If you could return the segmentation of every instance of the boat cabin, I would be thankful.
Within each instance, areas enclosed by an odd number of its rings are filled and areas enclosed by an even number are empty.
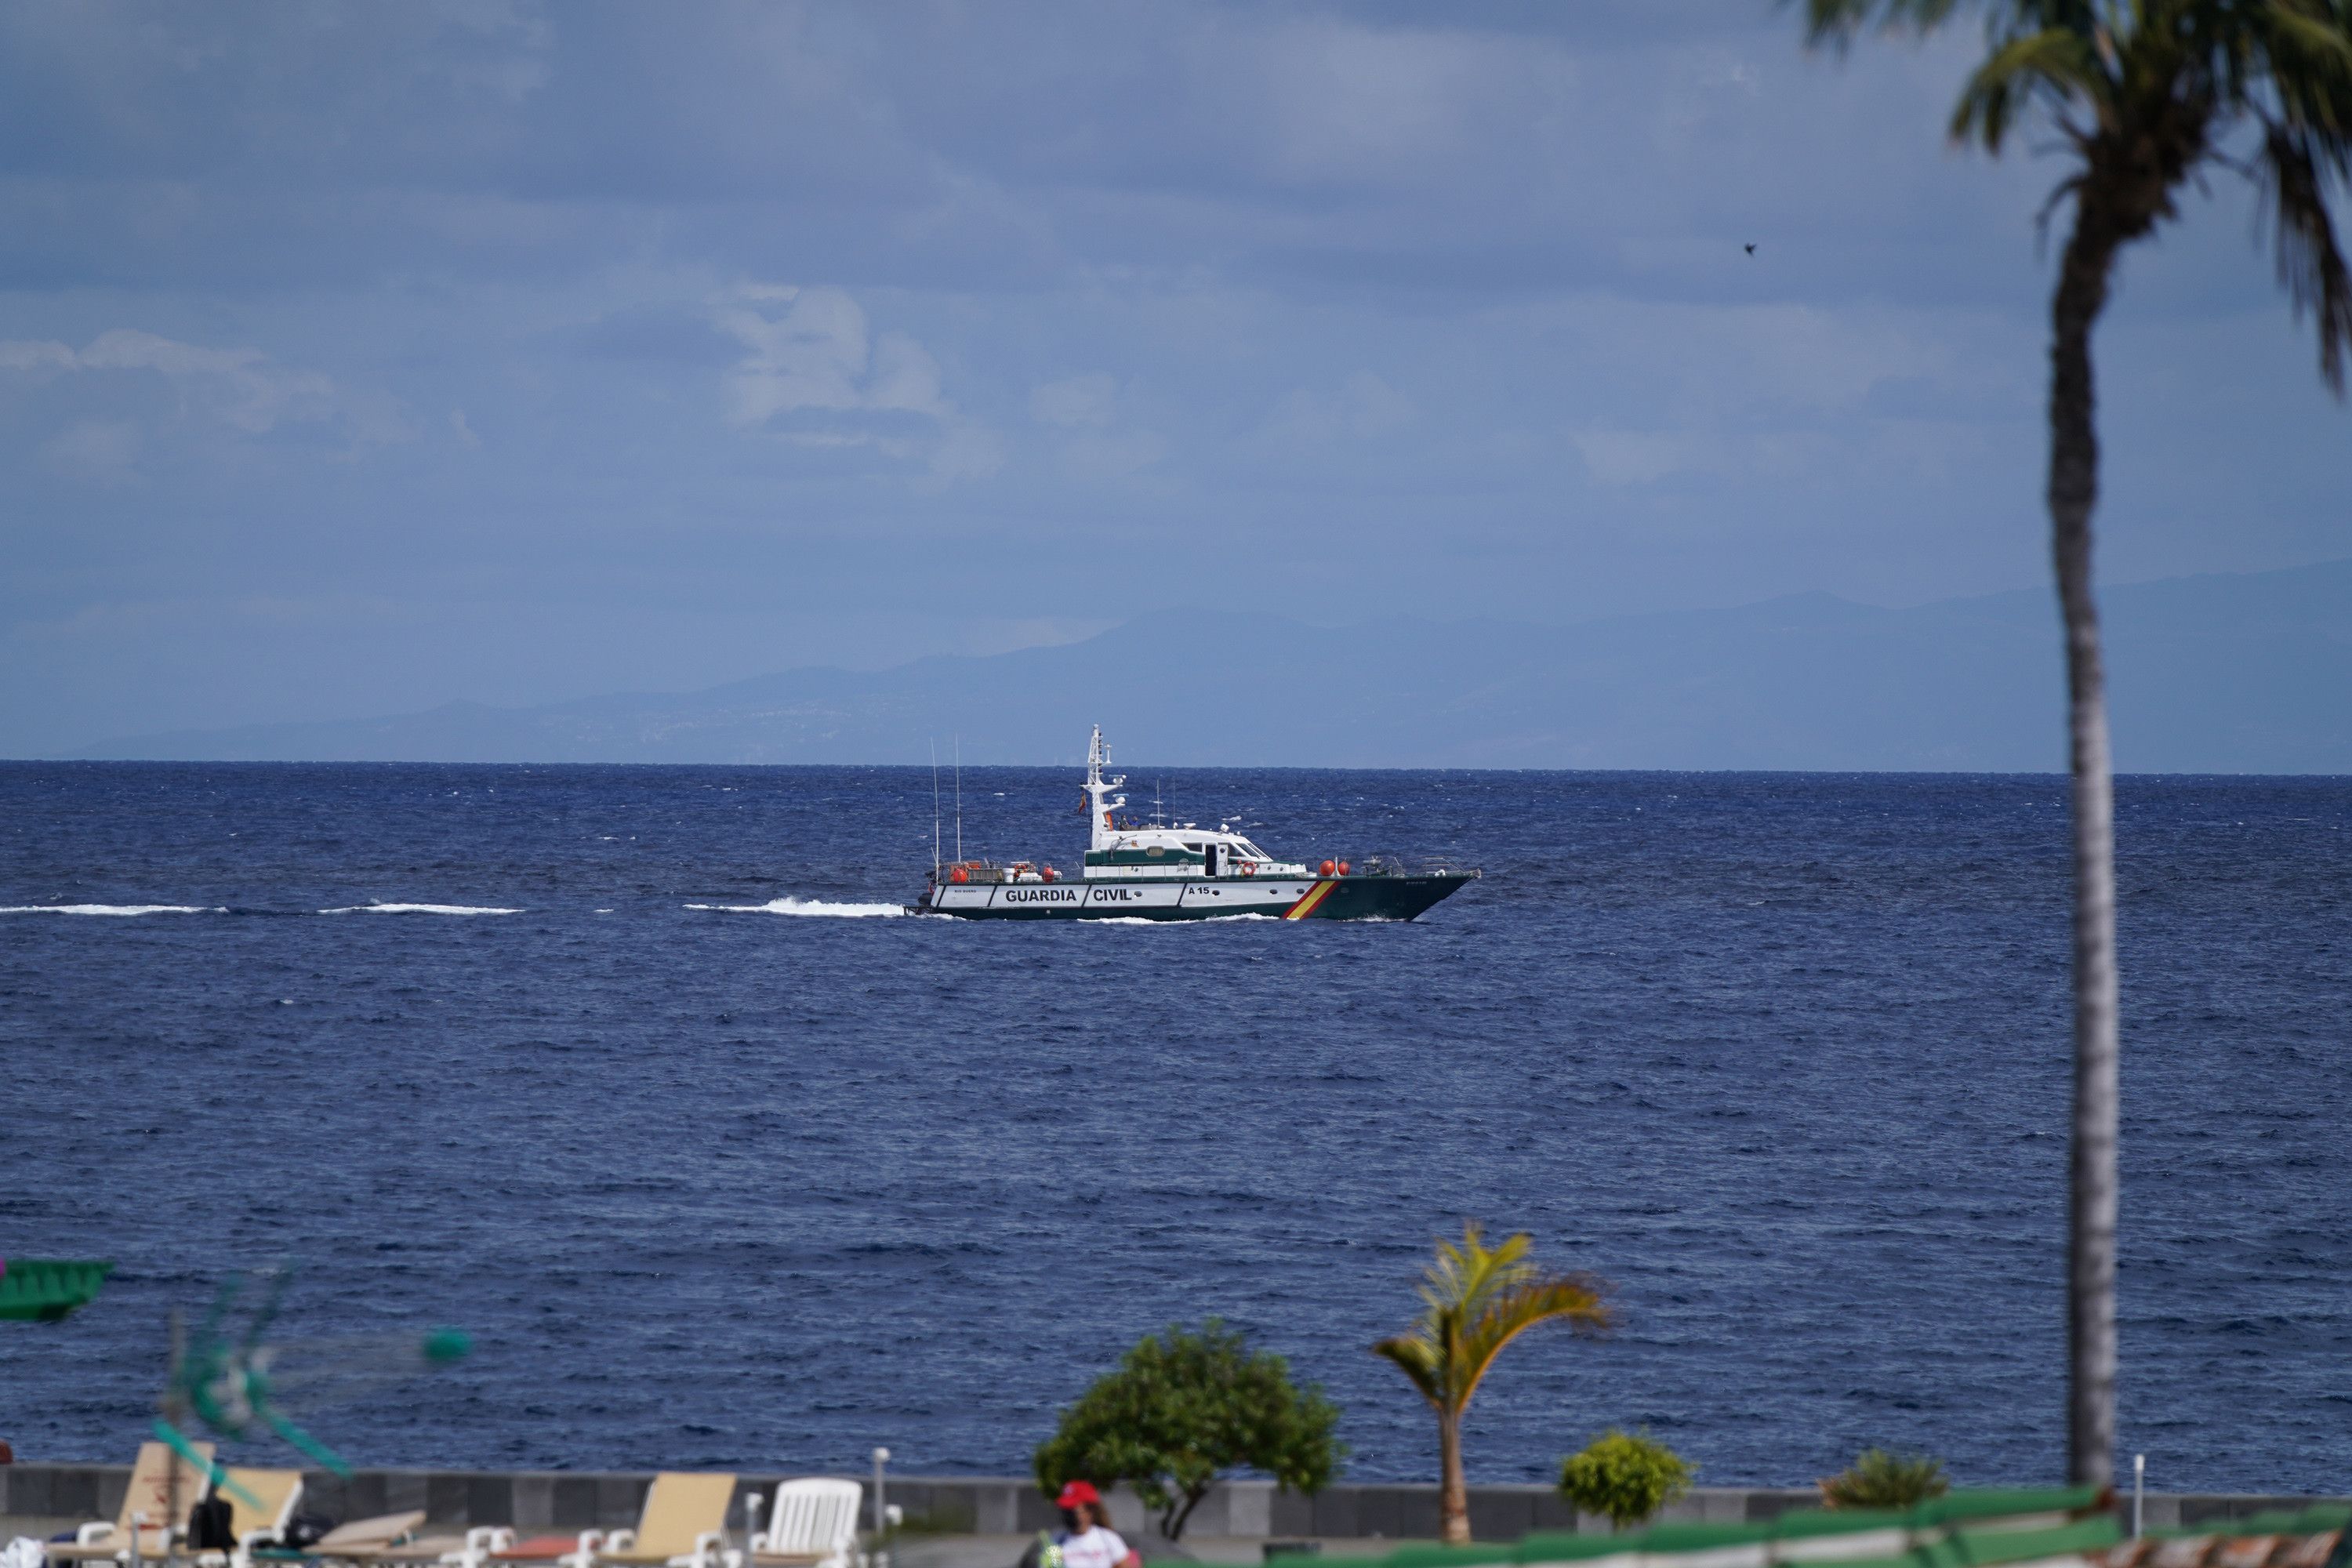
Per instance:
[[[1097,837],[1108,842],[1085,853],[1084,877],[1089,880],[1175,878],[1218,878],[1269,875],[1305,876],[1308,870],[1303,864],[1278,861],[1244,836],[1226,829],[1207,830],[1184,823],[1171,826],[1121,824],[1115,817],[1111,827]]]

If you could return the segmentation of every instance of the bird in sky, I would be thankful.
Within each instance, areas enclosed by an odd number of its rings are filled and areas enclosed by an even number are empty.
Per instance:
[[[1757,248],[1756,243],[1750,242],[1745,245],[1745,248],[1746,254],[1752,257],[1755,253]]]

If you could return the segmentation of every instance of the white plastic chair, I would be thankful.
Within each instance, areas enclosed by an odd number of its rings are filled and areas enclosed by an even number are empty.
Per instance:
[[[750,1561],[753,1568],[856,1568],[863,1555],[857,1550],[858,1518],[863,1498],[863,1485],[854,1480],[811,1478],[782,1482],[774,1496],[768,1530],[751,1535]]]

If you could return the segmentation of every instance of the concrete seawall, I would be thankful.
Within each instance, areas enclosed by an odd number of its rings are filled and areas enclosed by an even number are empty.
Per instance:
[[[635,1526],[651,1476],[636,1472],[361,1469],[349,1479],[307,1471],[303,1509],[343,1520],[423,1508],[436,1528],[504,1523],[528,1531]],[[1312,1497],[1281,1492],[1266,1482],[1243,1480],[1217,1485],[1189,1521],[1186,1536],[1208,1538],[1430,1539],[1437,1533],[1437,1489],[1430,1485],[1339,1483]],[[904,1510],[909,1527],[929,1532],[996,1536],[1025,1534],[1057,1521],[1049,1502],[1027,1479],[891,1476],[887,1498]],[[49,1532],[82,1521],[115,1518],[129,1483],[128,1465],[22,1463],[0,1467],[0,1520],[9,1531]],[[1550,1487],[1488,1484],[1469,1489],[1473,1530],[1480,1539],[1513,1540],[1533,1530],[1606,1530],[1604,1521],[1575,1514]],[[1760,1523],[1819,1501],[1811,1489],[1700,1488],[1665,1512],[1666,1520]],[[2203,1523],[2315,1500],[2303,1496],[2148,1493],[2145,1521],[2149,1528]],[[1142,1530],[1146,1518],[1138,1499],[1121,1489],[1110,1498],[1115,1524],[1128,1532]],[[778,1474],[745,1475],[731,1521],[740,1527],[742,1494],[772,1491]]]

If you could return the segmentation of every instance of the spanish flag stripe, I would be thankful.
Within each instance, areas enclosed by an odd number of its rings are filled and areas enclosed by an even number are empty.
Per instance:
[[[1330,894],[1337,885],[1335,879],[1320,880],[1285,912],[1284,920],[1297,920],[1308,917]]]

